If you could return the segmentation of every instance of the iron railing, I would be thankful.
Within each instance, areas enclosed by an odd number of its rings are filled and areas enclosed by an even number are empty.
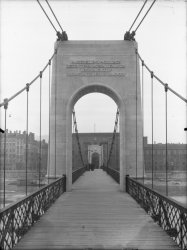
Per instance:
[[[103,170],[107,172],[107,174],[108,174],[118,183],[120,183],[120,172],[117,170],[107,167],[103,167]]]
[[[23,236],[40,218],[49,208],[62,193],[66,191],[66,177],[64,176],[53,182],[30,195],[20,201],[13,204],[7,207],[0,211],[0,250],[7,250],[13,248],[20,240]]]
[[[167,233],[177,244],[181,249],[187,249],[187,208],[186,208],[177,202],[172,199],[165,196],[145,186],[127,175],[126,180],[126,190],[140,205],[153,219],[156,222],[164,229]]]
[[[72,173],[72,183],[73,183],[86,171],[86,167],[81,167],[83,168],[80,168],[76,170]]]

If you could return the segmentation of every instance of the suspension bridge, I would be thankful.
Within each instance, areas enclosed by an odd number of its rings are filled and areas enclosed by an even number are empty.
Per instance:
[[[145,62],[139,52],[135,36],[138,29],[156,1],[154,0],[134,30],[130,32],[147,3],[146,0],[131,26],[124,36],[124,40],[118,41],[69,41],[67,34],[62,28],[51,6],[47,0],[46,3],[60,28],[61,32],[54,25],[41,3],[37,0],[39,5],[57,34],[54,53],[44,67],[35,78],[19,91],[9,98],[4,99],[0,106],[4,111],[4,126],[1,130],[3,146],[3,207],[0,212],[0,249],[121,249],[187,249],[187,213],[186,206],[169,197],[168,190],[168,93],[172,94],[186,106],[187,99],[181,95],[158,77]],[[74,106],[79,99],[86,94],[96,92],[106,94],[116,102],[117,109],[113,133],[109,144],[106,165],[103,160],[104,145],[96,145],[101,155],[99,169],[90,169],[90,154],[85,158],[82,148]],[[11,101],[26,93],[26,121],[25,144],[25,197],[13,204],[6,206],[6,188],[7,142],[7,112]],[[155,189],[154,176],[155,172],[154,159],[154,102],[155,94],[154,89],[156,84],[160,84],[163,90],[165,103],[165,193],[160,193]],[[29,113],[30,107],[29,98],[30,90],[38,81],[39,87],[39,127],[40,133],[39,138],[37,180],[38,190],[32,193],[28,192],[29,132]],[[150,95],[152,140],[151,175],[149,185],[147,185],[144,163],[143,135],[144,127],[143,121],[144,111],[144,71],[149,74],[151,89]],[[43,105],[42,87],[44,74],[48,75],[49,131],[49,136],[47,174],[47,184],[43,187],[42,178],[42,109]],[[119,140],[119,169],[112,160],[118,125],[120,127]],[[74,157],[72,143],[72,125],[73,125],[80,165],[73,161]]]

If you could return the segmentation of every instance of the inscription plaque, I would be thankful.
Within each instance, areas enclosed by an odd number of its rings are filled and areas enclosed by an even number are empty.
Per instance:
[[[74,61],[71,61],[67,66],[66,64],[67,76],[93,77],[95,76],[102,77],[109,77],[113,76],[117,77],[121,77],[125,76],[124,70],[125,68],[126,67],[120,63],[122,62],[115,60],[78,60]]]

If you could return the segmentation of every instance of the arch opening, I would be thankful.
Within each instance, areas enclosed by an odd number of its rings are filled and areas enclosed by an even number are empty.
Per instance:
[[[97,169],[107,165],[112,139],[115,122],[117,107],[118,107],[120,111],[121,103],[121,99],[115,91],[107,86],[102,85],[98,84],[94,84],[78,89],[72,96],[68,105],[67,104],[68,110],[68,117],[76,106],[79,101],[90,94],[96,93],[99,94],[104,94],[113,104],[113,111],[110,115],[112,118],[112,124],[104,136],[106,138],[99,140],[100,135],[106,130],[104,128],[102,132],[101,130],[97,133],[94,129],[94,123],[91,129],[93,132],[90,139],[86,141],[81,140],[80,144],[82,145],[82,149],[84,156],[83,158],[85,159],[86,165],[89,169],[89,160],[91,165],[93,159],[94,164],[98,161],[96,165]],[[113,165],[115,165],[116,169],[120,171],[120,174],[124,174],[120,170],[120,157],[120,153],[122,144],[120,144],[120,133],[118,133],[118,141],[114,143],[114,148],[112,157],[113,159]],[[68,165],[72,164],[71,171],[69,166],[68,168],[67,166],[66,173],[70,176],[68,173],[72,171],[75,167],[75,163],[78,161],[74,158],[76,150],[73,147],[75,147],[75,140],[72,135],[72,162],[70,164],[70,159]],[[90,161],[89,157],[90,147],[95,146],[100,147],[100,153],[96,152],[98,155],[94,155],[95,158],[92,159],[93,153]],[[69,119],[69,127],[67,124],[67,128],[72,128],[72,120]],[[68,150],[70,153],[70,144]],[[114,164],[114,162],[115,161],[118,163]],[[80,133],[81,137],[83,135]],[[69,133],[67,130],[67,134]],[[103,116],[104,119],[104,113]],[[71,182],[70,185],[71,187]]]
[[[95,169],[102,168],[107,166],[109,154],[112,142],[116,114],[117,108],[116,102],[108,95],[94,92],[95,93],[90,93],[83,96],[76,102],[74,108],[76,115],[76,119],[78,126],[79,136],[81,148],[83,159],[87,169]],[[79,152],[76,136],[74,129],[74,125],[73,123],[72,134],[72,171],[82,167],[82,161]],[[115,142],[113,146],[112,154],[110,158],[110,163],[108,166],[113,168],[119,171],[119,125],[118,127],[117,134],[115,137]],[[94,154],[97,153],[97,156]],[[93,154],[94,158],[92,159]]]
[[[104,94],[110,97],[116,104],[120,109],[121,100],[120,102],[121,99],[117,93],[116,94],[115,90],[103,85],[99,84],[91,84],[93,85],[85,86],[83,87],[78,90],[74,94],[71,98],[70,104],[71,108],[72,109],[79,99],[84,96],[91,93],[99,93]]]

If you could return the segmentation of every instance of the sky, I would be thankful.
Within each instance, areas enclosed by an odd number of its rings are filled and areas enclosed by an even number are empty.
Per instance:
[[[0,82],[0,102],[11,96],[22,88],[35,77],[48,61],[54,50],[54,44],[56,37],[54,30],[44,15],[37,2],[33,0],[24,1],[0,0],[0,21],[1,25],[0,30],[1,52],[0,73],[1,77]],[[157,0],[150,12],[138,30],[136,36],[136,40],[138,43],[139,52],[147,65],[153,70],[155,74],[172,88],[183,96],[187,97],[186,80],[186,3],[182,0]],[[123,40],[124,33],[128,30],[144,1],[108,0],[82,0],[66,1],[52,0],[49,1],[63,28],[67,33],[70,40]],[[114,127],[115,115],[117,107],[113,100],[107,96],[102,94],[88,94],[80,99],[75,106],[79,132],[112,132]],[[186,125],[186,104],[168,92],[168,138],[169,142],[175,142],[186,143],[186,137],[184,129]],[[165,108],[164,89],[159,83],[155,81],[154,86],[155,95],[154,102],[154,141],[159,142],[165,142]],[[9,104],[7,123],[7,128],[13,130],[25,130],[26,124],[26,93],[24,92]],[[29,131],[39,134],[39,82],[35,82],[29,92]],[[150,98],[150,75],[145,72],[144,85],[144,135],[148,137],[150,143],[151,133]],[[42,93],[43,97],[42,102],[42,134],[46,136],[48,133],[48,73],[44,74]],[[1,107],[1,127],[4,128],[4,111]],[[46,3],[42,0],[41,2],[47,10]],[[147,6],[149,7],[152,1],[149,0]]]

